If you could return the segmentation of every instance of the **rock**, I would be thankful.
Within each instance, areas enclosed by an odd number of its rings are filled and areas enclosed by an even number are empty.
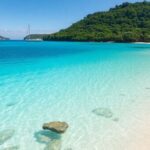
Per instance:
[[[10,103],[9,103],[5,106],[10,107],[16,105],[16,103],[14,102]]]
[[[120,96],[127,96],[123,93],[121,93]]]
[[[64,133],[67,129],[69,127],[67,123],[65,122],[61,122],[57,121],[59,122],[54,122],[46,123],[43,125],[43,129],[50,130],[52,131],[61,134],[59,133]]]
[[[110,109],[106,108],[96,108],[98,109],[94,109],[92,112],[97,115],[100,116],[102,116],[106,118],[110,118],[114,115],[113,114]]]
[[[118,122],[119,120],[119,118],[114,118],[113,121]]]
[[[52,139],[48,136],[42,134],[38,134],[40,135],[36,135],[38,136],[36,137],[38,142],[41,143],[45,143],[46,144],[50,142],[51,140]]]
[[[10,146],[12,147],[7,147],[1,150],[19,150],[19,146]]]
[[[11,129],[7,130],[4,130],[0,132],[0,145],[4,144],[5,142],[11,138],[12,138],[13,134],[14,136],[15,131],[13,130],[9,130]]]
[[[59,139],[53,139],[52,141],[48,143],[44,150],[61,150],[61,140]]]

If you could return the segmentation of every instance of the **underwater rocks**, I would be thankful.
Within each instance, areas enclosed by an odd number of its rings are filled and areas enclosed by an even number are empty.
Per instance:
[[[48,130],[55,132],[60,134],[65,132],[69,126],[66,122],[58,122],[60,121],[55,122],[45,123],[43,126],[44,131],[45,129]]]
[[[113,121],[118,122],[119,120],[119,118],[114,118]]]
[[[39,133],[41,132],[37,133],[36,132],[35,137],[37,142],[46,144],[50,142],[51,140],[50,136],[49,135],[45,135],[41,133],[43,132]]]
[[[34,136],[35,136],[37,142],[42,143],[40,144],[45,144],[45,146],[44,150],[60,150],[61,148],[62,139],[61,138],[61,134],[56,133],[49,130],[44,130],[36,132]]]
[[[51,131],[47,130],[40,130],[42,131],[35,132],[34,137],[35,137],[37,142],[39,143],[48,144],[50,142],[54,139],[61,139],[61,135]]]
[[[13,134],[14,136],[15,131],[13,130],[7,129],[9,130],[6,130],[0,131],[0,145],[4,144],[5,142],[11,138],[12,138]]]
[[[45,146],[44,150],[61,150],[62,141],[61,137],[62,135],[60,134],[65,133],[65,132],[69,126],[66,122],[62,122],[57,121],[53,122],[45,123],[44,122],[43,127],[44,130],[37,132],[36,132],[34,136],[35,136],[37,142],[45,144]]]
[[[97,108],[91,111],[95,114],[95,115],[100,116],[105,118],[112,119],[112,121],[117,122],[119,121],[119,118],[118,117],[114,117],[114,115],[112,111],[108,108],[107,108],[99,107],[101,108]]]
[[[110,118],[114,115],[113,114],[110,109],[106,108],[97,108],[92,111],[95,115],[102,116],[106,118]]]
[[[44,149],[45,150],[61,150],[61,140],[59,139],[54,139],[50,141]]]
[[[3,150],[19,150],[19,146],[13,146],[9,147],[2,149]]]
[[[17,104],[16,102],[13,102],[6,104],[6,107],[11,107]]]

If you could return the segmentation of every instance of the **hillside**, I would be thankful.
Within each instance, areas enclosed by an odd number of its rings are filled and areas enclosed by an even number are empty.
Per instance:
[[[123,3],[123,4],[110,9],[109,11],[103,12],[97,12],[93,14],[90,14],[83,19],[76,23],[75,23],[68,28],[60,31],[56,33],[44,36],[43,38],[44,40],[57,41],[105,41],[126,42],[150,42],[150,2],[143,1],[145,2],[129,3]]]
[[[0,35],[0,40],[8,40],[10,39],[2,36],[1,37]]]

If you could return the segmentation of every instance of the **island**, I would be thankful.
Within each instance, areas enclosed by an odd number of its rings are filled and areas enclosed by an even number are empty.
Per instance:
[[[29,34],[31,35],[27,35],[25,38],[24,36],[24,40],[29,41],[42,41],[45,35],[46,37],[46,34]]]
[[[87,15],[85,18],[71,25],[69,28],[58,31],[60,32],[42,36],[43,40],[48,41],[96,41],[101,42],[99,41],[105,42],[109,41],[120,42],[150,42],[150,2],[145,1],[143,2],[129,3],[127,2],[115,7],[116,8],[112,8],[107,11],[99,12],[95,12],[97,13]]]
[[[0,36],[0,41],[3,40],[8,40],[10,39],[2,36]]]

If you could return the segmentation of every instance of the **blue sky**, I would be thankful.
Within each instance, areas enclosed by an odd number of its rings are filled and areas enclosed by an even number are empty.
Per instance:
[[[140,0],[1,0],[0,9],[0,35],[6,36],[15,39],[19,39],[24,37],[27,33],[27,27],[29,23],[31,27],[31,33],[51,33],[67,27],[73,23],[81,19],[88,14],[93,12],[107,10],[111,7],[113,7],[117,4],[121,4],[123,2],[127,2],[125,1],[131,2],[142,1]]]

